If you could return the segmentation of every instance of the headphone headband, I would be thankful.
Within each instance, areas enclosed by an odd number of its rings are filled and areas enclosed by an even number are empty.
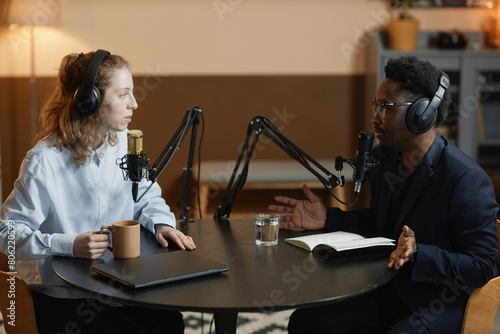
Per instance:
[[[449,87],[450,86],[450,82],[448,76],[443,72],[441,72],[440,84],[431,101],[428,106],[424,112],[424,115],[428,108],[435,110],[438,108],[444,96],[444,94]]]

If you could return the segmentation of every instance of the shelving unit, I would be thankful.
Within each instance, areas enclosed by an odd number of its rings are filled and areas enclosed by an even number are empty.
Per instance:
[[[435,46],[438,32],[422,31],[419,35],[417,50],[410,52],[397,51],[389,49],[385,32],[380,31],[370,45],[368,49],[368,68],[367,93],[372,95],[367,99],[371,100],[376,89],[384,78],[384,66],[389,58],[414,55],[420,59],[427,60],[449,75],[451,83],[452,103],[447,121],[439,130],[449,138],[454,141],[459,148],[486,168],[500,167],[500,50],[486,47],[482,44],[482,34],[478,32],[468,32],[469,42],[467,48],[458,50],[439,49]]]

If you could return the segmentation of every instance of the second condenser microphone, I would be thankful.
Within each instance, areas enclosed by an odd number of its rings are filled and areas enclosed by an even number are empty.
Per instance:
[[[127,135],[128,144],[127,157],[127,170],[129,179],[132,181],[132,193],[134,202],[137,201],[138,186],[145,173],[144,169],[148,167],[146,155],[143,152],[143,132],[139,130],[130,130]]]

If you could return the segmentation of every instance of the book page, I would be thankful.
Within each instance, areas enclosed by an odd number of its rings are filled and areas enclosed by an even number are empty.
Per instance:
[[[354,240],[350,241],[340,242],[333,245],[328,245],[338,251],[342,251],[347,250],[356,249],[375,246],[394,246],[394,242],[390,239],[385,238],[381,237],[377,237],[373,238],[370,238]]]
[[[299,247],[312,251],[317,245],[326,245],[338,251],[383,245],[388,246],[394,246],[394,240],[381,237],[371,238],[365,238],[358,234],[340,231],[335,231],[337,232],[324,233],[293,238],[286,238],[285,241]]]

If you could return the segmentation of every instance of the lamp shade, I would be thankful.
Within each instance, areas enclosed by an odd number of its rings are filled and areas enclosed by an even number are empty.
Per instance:
[[[4,22],[8,25],[13,25],[11,24],[26,26],[57,26],[60,22],[60,16],[61,6],[60,2],[56,1],[30,0],[0,0],[0,2],[7,2],[4,6],[6,8],[6,12]]]

